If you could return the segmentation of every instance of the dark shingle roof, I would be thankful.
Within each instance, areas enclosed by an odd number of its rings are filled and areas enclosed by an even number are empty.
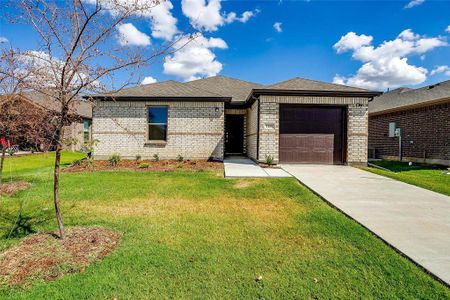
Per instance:
[[[100,94],[89,96],[94,98],[122,100],[146,98],[158,98],[177,101],[182,99],[194,101],[208,100],[219,101],[227,101],[231,100],[232,104],[241,105],[245,104],[245,101],[251,99],[251,96],[278,92],[283,93],[292,92],[296,93],[313,92],[317,94],[337,93],[354,95],[359,92],[363,96],[372,97],[379,94],[362,89],[323,82],[299,78],[295,78],[275,84],[266,86],[238,79],[222,76],[215,76],[184,83],[171,80],[133,87],[121,90],[117,92]]]
[[[291,79],[270,85],[264,87],[264,89],[277,90],[288,90],[321,91],[325,91],[360,92],[366,92],[369,90],[342,85],[313,80],[306,79],[297,77]]]
[[[232,101],[245,101],[251,92],[252,89],[260,88],[264,87],[259,84],[238,79],[222,76],[214,76],[207,78],[191,81],[183,84],[185,85],[216,93],[226,97],[232,97]]]
[[[59,111],[61,106],[59,102],[58,102],[53,98],[48,95],[35,91],[30,92],[26,92],[21,94],[25,98],[48,110]],[[92,119],[92,103],[88,101],[79,98],[73,100],[70,108],[69,113],[77,115],[82,117]]]
[[[372,114],[385,112],[410,108],[416,106],[431,104],[444,100],[450,100],[450,80],[436,84],[416,89],[397,89],[374,98],[375,99],[369,103],[369,113]]]
[[[204,90],[175,81],[170,80],[155,83],[147,84],[121,90],[115,93],[108,93],[95,95],[92,97],[161,97],[187,97],[210,98],[219,98],[224,96],[222,95]]]

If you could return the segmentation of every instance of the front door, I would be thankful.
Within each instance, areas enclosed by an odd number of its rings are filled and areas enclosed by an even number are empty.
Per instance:
[[[244,115],[225,115],[225,154],[243,154],[244,130]]]

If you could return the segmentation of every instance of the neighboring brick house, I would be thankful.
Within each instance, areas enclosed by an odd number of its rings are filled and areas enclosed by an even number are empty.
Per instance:
[[[69,110],[69,114],[71,115],[73,122],[68,126],[64,126],[64,138],[68,140],[75,140],[78,142],[67,146],[65,148],[72,151],[79,150],[84,142],[91,139],[92,108],[92,104],[87,101],[81,99],[72,102],[72,105]],[[18,96],[14,100],[24,101],[32,105],[43,114],[51,114],[59,110],[58,104],[56,101],[44,94],[37,92],[27,92],[16,95]],[[6,99],[12,99],[14,98],[8,97]],[[49,146],[48,144],[45,148]]]
[[[139,155],[144,158],[152,158],[155,153],[162,159],[173,159],[180,155],[188,159],[222,159],[227,155],[246,155],[256,161],[264,162],[269,155],[277,163],[367,164],[368,112],[368,102],[379,93],[351,87],[297,78],[267,86],[222,76],[216,76],[184,83],[167,81],[134,87],[114,93],[91,96],[95,103],[93,114],[93,138],[99,141],[94,152],[96,158],[104,159],[115,153],[119,154],[124,158],[132,159]]]
[[[418,89],[400,88],[376,97],[369,105],[369,147],[375,158],[381,158],[397,160],[402,156],[403,160],[408,161],[437,164],[450,165],[450,80]],[[400,128],[402,137],[401,146],[399,138],[393,134],[395,128]],[[389,129],[391,125],[391,133]]]

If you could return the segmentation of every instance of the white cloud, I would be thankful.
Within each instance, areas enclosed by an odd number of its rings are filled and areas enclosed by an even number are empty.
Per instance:
[[[26,76],[25,81],[27,85],[38,90],[44,87],[53,88],[59,84],[61,79],[60,78],[64,64],[60,59],[54,57],[43,51],[27,51],[19,54],[18,61],[21,66],[16,70],[20,73],[21,71]],[[75,75],[69,84],[71,88],[76,89],[88,82],[89,82],[89,74],[85,72],[81,67],[80,70],[72,70]],[[91,88],[97,88],[102,85],[97,81],[93,81],[90,85]]]
[[[282,23],[280,22],[276,22],[273,24],[273,28],[279,33],[282,32]]]
[[[5,43],[9,42],[8,41],[8,39],[4,37],[0,36],[0,44]]]
[[[167,40],[172,40],[175,35],[179,32],[176,25],[178,20],[171,13],[173,6],[170,0],[160,1],[157,4],[155,1],[143,0],[100,0],[100,2],[111,15],[117,15],[121,10],[128,9],[132,9],[135,11],[135,15],[149,20],[153,38],[159,38]],[[94,6],[98,0],[81,0]]]
[[[243,12],[240,17],[234,11],[227,14],[221,12],[221,0],[182,0],[182,10],[184,15],[188,17],[192,26],[197,29],[211,32],[217,30],[220,26],[238,21],[245,24],[250,18],[255,16],[259,11],[258,9]]]
[[[144,33],[138,30],[133,24],[129,23],[124,23],[126,24],[121,24],[117,26],[117,30],[119,31],[118,38],[119,44],[123,46],[128,45],[142,46],[146,46],[150,45],[150,37]]]
[[[234,21],[238,21],[242,23],[245,23],[249,21],[249,19],[257,15],[260,11],[259,9],[255,9],[254,11],[246,11],[242,13],[240,17],[239,18],[235,12],[231,12],[227,14],[224,20],[225,23],[233,23]]]
[[[156,38],[159,38],[167,40],[172,40],[174,36],[179,32],[176,25],[178,20],[172,15],[171,11],[174,7],[170,1],[162,1],[161,3],[152,9],[149,14],[151,18],[151,22],[152,36]]]
[[[449,33],[450,33],[450,26],[449,24],[445,31]]]
[[[208,77],[218,74],[222,69],[222,64],[216,60],[216,55],[210,50],[214,48],[223,49],[229,48],[228,47],[225,41],[219,38],[206,38],[201,34],[194,39],[190,41],[188,37],[183,37],[175,46],[178,50],[172,55],[166,57],[163,65],[165,74],[172,75],[179,77],[186,81],[194,80],[205,76]]]
[[[425,0],[413,0],[409,2],[405,7],[406,8],[411,8],[422,4]]]
[[[344,77],[337,75],[334,80],[338,83],[365,88],[379,90],[383,90],[389,88],[394,88],[405,85],[412,85],[424,82],[427,78],[428,70],[423,67],[408,64],[408,56],[413,55],[423,55],[437,47],[448,46],[447,42],[443,39],[439,37],[428,38],[413,33],[409,28],[399,34],[394,40],[385,41],[376,47],[372,46],[373,36],[360,35],[350,32],[342,37],[333,47],[339,53],[351,51],[353,58],[364,63],[354,76]]]
[[[333,47],[337,52],[337,53],[341,53],[350,50],[354,50],[370,44],[372,43],[373,37],[362,34],[363,35],[357,35],[353,32],[350,32],[343,36],[341,38]]]
[[[443,73],[447,76],[450,76],[450,66],[446,65],[440,65],[442,66],[437,66],[436,68],[432,70],[430,74],[433,75],[434,75],[438,74]]]
[[[150,76],[145,77],[141,82],[141,85],[156,83],[157,81],[156,79]]]

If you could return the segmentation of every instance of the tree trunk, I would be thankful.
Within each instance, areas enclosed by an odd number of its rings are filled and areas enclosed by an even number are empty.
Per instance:
[[[56,152],[54,170],[54,182],[53,191],[55,211],[57,221],[59,230],[60,239],[64,239],[64,226],[62,220],[61,212],[60,207],[59,190],[60,168],[61,151],[62,151],[61,137],[63,136],[63,122],[57,126],[55,134],[56,138]]]
[[[4,146],[2,146],[2,149],[0,161],[0,187],[2,184],[2,180],[3,170],[4,162],[6,154],[6,147]]]

